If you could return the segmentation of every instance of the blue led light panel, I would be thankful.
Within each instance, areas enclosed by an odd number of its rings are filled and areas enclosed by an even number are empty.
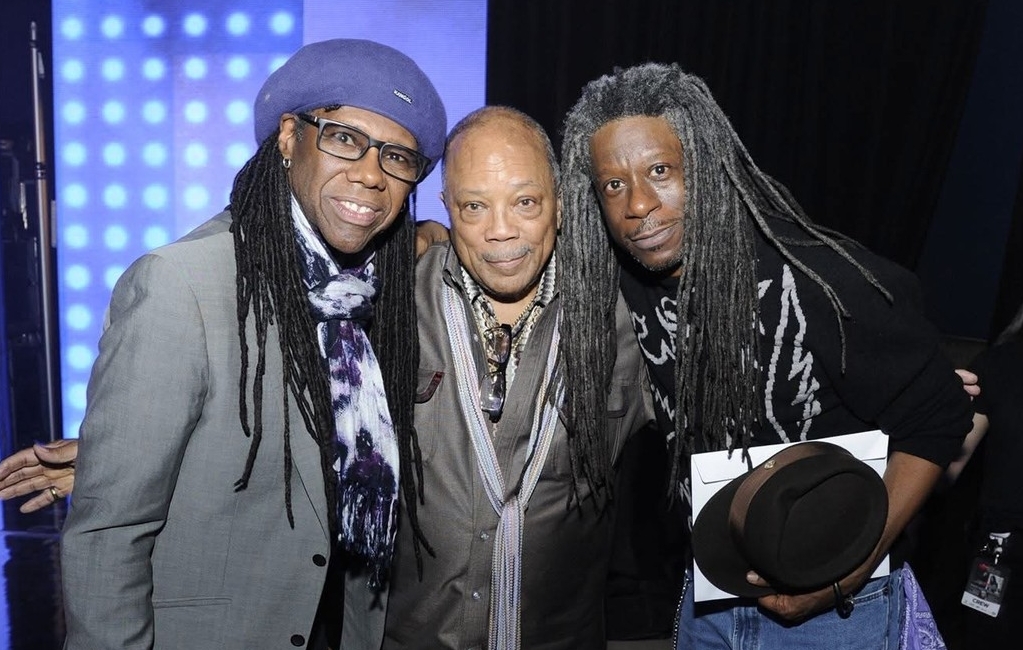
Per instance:
[[[342,2],[289,0],[235,1],[167,0],[53,0],[54,56],[53,60],[55,144],[54,178],[64,437],[76,437],[85,408],[86,388],[112,287],[126,267],[145,252],[176,239],[227,206],[234,174],[255,151],[251,105],[263,80],[304,43],[334,37],[369,38],[390,44],[412,56],[435,81],[448,109],[449,125],[484,102],[486,2],[471,1],[363,0]],[[439,199],[439,173],[435,173],[419,188],[418,217],[448,222]]]

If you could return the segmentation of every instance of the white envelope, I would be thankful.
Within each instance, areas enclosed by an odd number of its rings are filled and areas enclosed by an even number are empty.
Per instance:
[[[691,462],[693,514],[693,522],[711,496],[733,479],[747,472],[749,468],[742,458],[741,450],[737,449],[729,460],[727,451],[693,454]],[[883,476],[887,462],[888,436],[879,430],[875,430],[821,439],[843,447]],[[694,597],[697,602],[735,597],[735,595],[724,591],[713,585],[701,572],[698,565],[694,561]],[[779,451],[798,442],[750,447],[749,452],[753,467],[757,466]],[[890,572],[888,555],[885,557],[871,577],[875,578],[886,575]]]

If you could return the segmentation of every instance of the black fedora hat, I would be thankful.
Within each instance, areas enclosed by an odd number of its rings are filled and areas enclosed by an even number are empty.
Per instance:
[[[729,483],[712,496],[696,518],[692,533],[693,554],[700,571],[713,585],[736,596],[757,597],[774,593],[808,593],[833,584],[864,562],[882,536],[889,504],[885,484],[876,471],[840,446],[819,440],[789,446]],[[752,569],[771,584],[771,588],[757,587],[746,581],[746,572]]]

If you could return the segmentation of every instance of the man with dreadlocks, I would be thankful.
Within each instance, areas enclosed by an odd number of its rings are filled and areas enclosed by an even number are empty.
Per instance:
[[[554,253],[561,216],[555,155],[547,135],[533,119],[508,107],[485,107],[460,120],[449,135],[444,158],[442,198],[451,218],[451,242],[432,246],[417,265],[417,303],[420,343],[420,389],[414,416],[423,463],[423,500],[417,507],[431,556],[419,558],[410,529],[399,529],[389,598],[384,649],[536,648],[574,650],[603,650],[606,646],[603,621],[603,588],[611,540],[611,514],[607,507],[611,467],[629,434],[651,419],[646,373],[624,303],[610,305],[616,329],[602,351],[618,357],[608,368],[607,383],[580,388],[564,382],[558,342],[564,324],[556,276],[562,272]],[[603,425],[586,431],[567,426],[559,413],[564,394],[574,395],[583,389],[590,392],[577,397]],[[403,499],[403,507],[418,505]]]
[[[590,354],[593,341],[610,341],[614,335],[613,307],[619,288],[626,298],[652,378],[656,415],[673,451],[673,481],[688,499],[688,465],[692,453],[727,449],[743,454],[752,445],[808,440],[878,428],[889,435],[890,452],[884,480],[889,493],[889,513],[880,542],[863,565],[833,585],[810,594],[779,594],[695,606],[688,588],[681,612],[678,648],[895,647],[902,598],[900,534],[926,498],[947,463],[954,458],[970,425],[970,403],[949,363],[938,352],[938,334],[920,315],[911,275],[836,234],[814,225],[784,187],[757,168],[703,82],[673,65],[645,64],[591,81],[565,120],[563,154],[565,224],[559,251],[566,381],[572,386],[608,382],[611,360]],[[868,581],[876,565],[892,551],[891,575]],[[834,606],[854,594],[852,615],[840,616]],[[750,574],[752,584],[767,585],[758,575]]]
[[[416,500],[413,472],[398,473],[415,447],[412,419],[417,353],[413,288],[414,222],[409,195],[441,156],[447,117],[433,84],[412,60],[392,48],[368,41],[339,39],[305,45],[265,81],[254,106],[257,151],[235,178],[229,208],[177,242],[141,257],[117,282],[89,387],[89,407],[81,429],[74,502],[64,530],[62,560],[68,648],[245,648],[322,647],[318,634],[342,617],[341,605],[317,607],[344,592],[344,648],[370,648],[382,635],[383,610],[375,594],[388,568],[395,532],[399,486],[410,503]]]

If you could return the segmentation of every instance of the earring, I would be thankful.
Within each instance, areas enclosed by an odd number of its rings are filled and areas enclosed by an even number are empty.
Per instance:
[[[289,158],[283,158],[282,161],[282,166],[286,169],[290,169],[290,168],[292,164],[292,160]]]

